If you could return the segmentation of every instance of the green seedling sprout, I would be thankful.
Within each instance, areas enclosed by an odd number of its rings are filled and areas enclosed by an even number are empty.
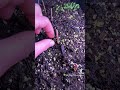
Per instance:
[[[63,12],[66,10],[73,10],[74,11],[80,8],[80,5],[73,2],[69,3],[66,3],[62,5],[56,5],[56,12],[62,11]]]

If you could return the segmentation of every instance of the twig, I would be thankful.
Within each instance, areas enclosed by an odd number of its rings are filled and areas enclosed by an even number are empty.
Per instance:
[[[43,0],[42,1],[42,3],[44,8],[45,14],[47,14],[45,4]]]
[[[56,31],[56,36],[57,42],[59,45],[59,36],[57,28],[55,31]]]
[[[51,21],[53,21],[53,12],[51,7]]]
[[[65,54],[65,49],[64,45],[61,45],[61,50],[63,57]]]

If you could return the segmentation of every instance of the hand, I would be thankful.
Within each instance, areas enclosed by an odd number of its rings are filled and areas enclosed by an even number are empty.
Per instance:
[[[42,15],[42,12],[40,6],[37,4],[35,4],[35,33],[38,34],[39,34],[42,28],[44,29],[49,38],[54,38],[54,31],[51,23],[48,18]],[[36,43],[35,44],[35,58],[44,51],[48,49],[50,47],[54,45],[56,43],[52,40],[50,39],[47,39],[40,41]]]
[[[34,25],[35,19],[34,21],[35,15],[34,10],[35,12],[34,7],[34,0],[0,0],[0,18],[5,19],[9,19],[12,15],[16,7],[16,6],[20,6],[19,7],[24,13],[31,23]]]
[[[0,76],[1,76],[12,66],[21,60],[22,60],[27,57],[28,57],[29,54],[33,51],[34,51],[34,42],[35,38],[34,35],[34,31],[25,31],[17,34],[4,39],[0,40]],[[34,5],[34,0],[0,0],[0,18],[3,19],[9,19],[12,15],[16,7],[16,6],[20,6],[18,7],[23,11],[25,15],[34,26],[35,26],[34,21],[35,23],[35,15],[34,10],[35,12],[34,8],[35,4]]]
[[[21,60],[27,57],[34,49],[34,41],[35,37],[34,36],[34,32],[32,31],[26,31],[12,36],[8,38],[1,40],[0,41],[0,72],[0,76],[1,76],[12,66]],[[48,18],[44,17],[41,12],[40,9],[39,5],[35,6],[37,10],[35,10],[35,16],[34,13],[34,0],[0,0],[0,18],[5,19],[9,19],[12,15],[17,4],[20,8],[21,9],[32,24],[35,25],[35,33],[38,35],[42,27],[44,29],[49,37],[52,38],[54,37],[54,33],[53,28]],[[50,39],[46,39],[39,42],[35,43],[35,57],[36,57],[41,53],[46,50],[50,47],[54,45],[54,41],[53,41]],[[35,21],[34,19],[35,17]]]
[[[0,10],[1,14],[0,12],[0,18],[5,19],[9,19],[13,13],[15,8],[17,7],[15,6],[22,4],[24,0],[0,0]]]

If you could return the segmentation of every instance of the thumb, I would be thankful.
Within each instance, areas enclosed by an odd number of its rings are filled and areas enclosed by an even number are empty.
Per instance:
[[[35,44],[35,58],[40,54],[45,51],[49,48],[53,46],[54,46],[55,42],[53,40],[49,39],[45,39],[36,43]]]

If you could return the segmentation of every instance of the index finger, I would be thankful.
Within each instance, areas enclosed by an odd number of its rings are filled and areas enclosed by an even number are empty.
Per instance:
[[[42,27],[46,33],[48,37],[53,38],[54,38],[54,30],[52,25],[50,21],[47,17],[43,16],[39,16],[41,17],[36,17],[35,22],[35,32],[38,32],[39,30],[39,33]]]
[[[35,16],[43,16],[41,8],[38,4],[35,3]]]
[[[37,35],[39,31],[40,33],[41,28],[43,28],[48,36],[48,37],[53,38],[54,36],[54,30],[52,25],[50,21],[47,17],[43,16],[42,15],[41,9],[39,5],[36,4],[35,7],[35,31]]]

